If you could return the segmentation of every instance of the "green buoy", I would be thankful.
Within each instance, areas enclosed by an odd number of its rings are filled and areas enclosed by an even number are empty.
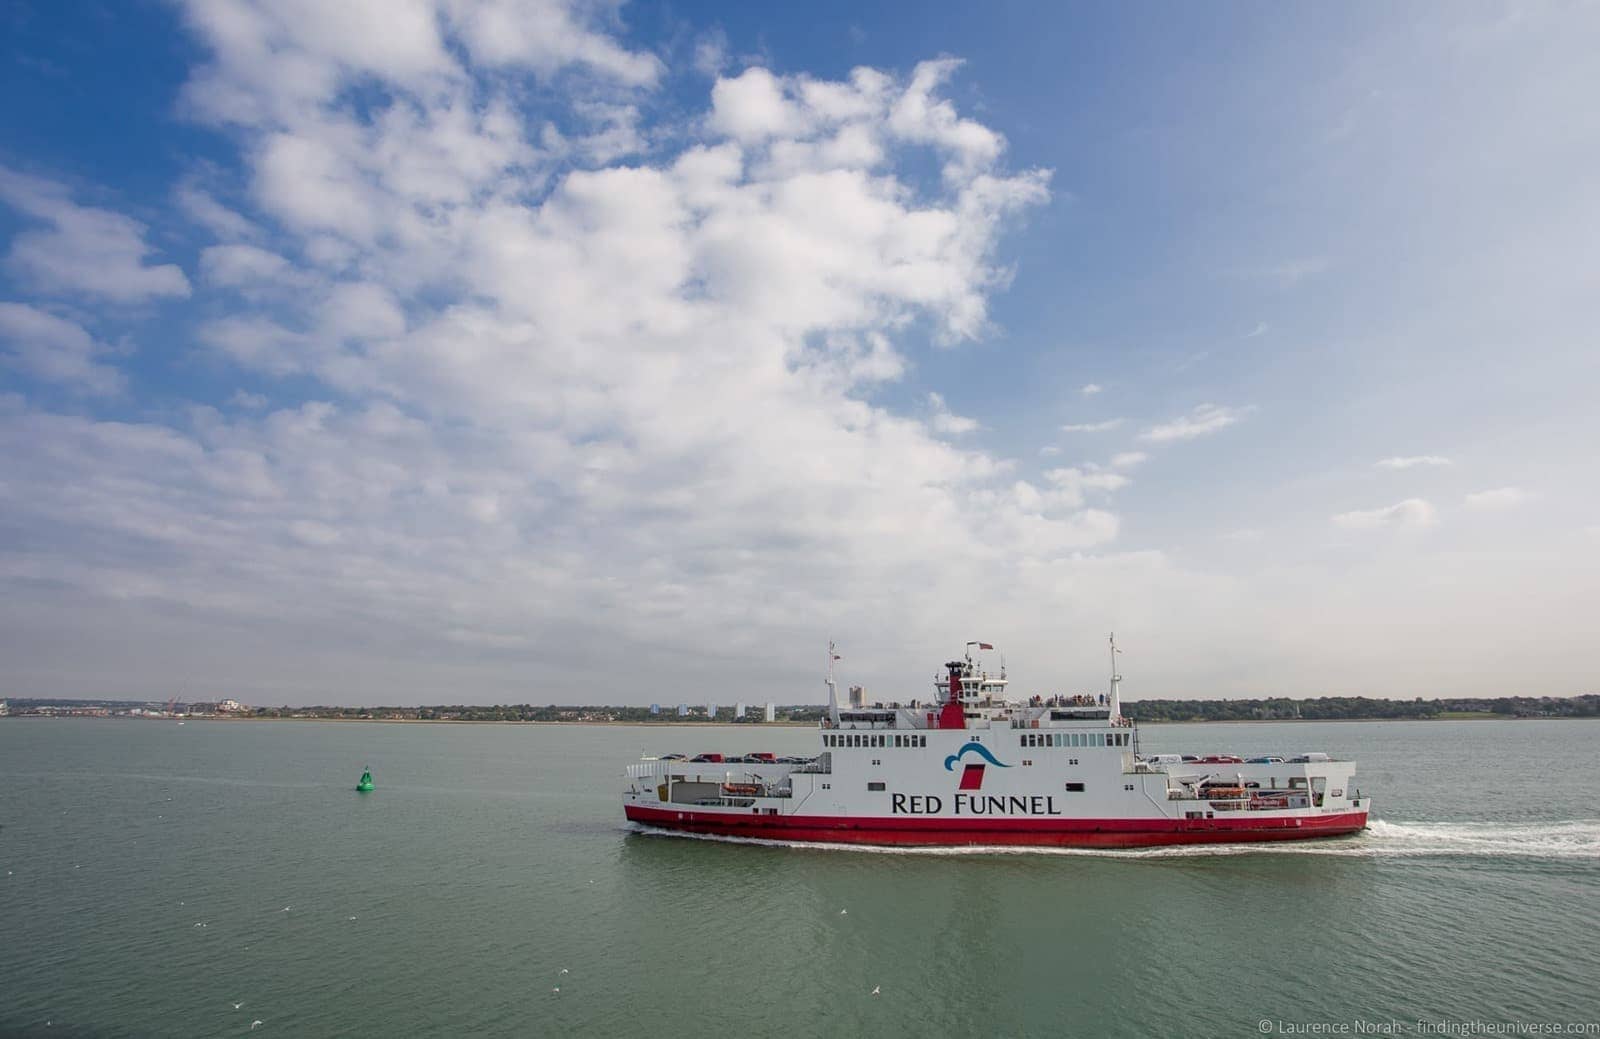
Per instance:
[[[357,792],[369,792],[374,789],[374,785],[370,768],[366,768],[356,786]]]

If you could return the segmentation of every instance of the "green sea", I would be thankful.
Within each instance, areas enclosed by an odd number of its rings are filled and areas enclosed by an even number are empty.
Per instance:
[[[0,719],[0,1035],[54,1036],[1150,1036],[1600,1034],[1600,723],[1532,721],[1166,725],[1142,729],[1144,751],[1329,752],[1361,761],[1358,786],[1376,802],[1378,821],[1360,838],[1262,847],[1124,852],[882,851],[777,846],[639,833],[621,818],[621,770],[643,751],[812,752],[817,732],[798,728],[472,725]],[[370,795],[352,789],[367,764],[378,785]]]

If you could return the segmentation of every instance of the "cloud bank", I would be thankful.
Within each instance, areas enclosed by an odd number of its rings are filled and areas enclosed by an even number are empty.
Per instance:
[[[1041,610],[1071,616],[1102,573],[1161,573],[1158,555],[1096,562],[1080,554],[1114,541],[1119,525],[1107,499],[1127,478],[1067,468],[1021,480],[1011,460],[950,441],[979,427],[932,393],[919,417],[874,402],[928,344],[951,349],[987,334],[989,298],[1010,276],[995,256],[1006,226],[1049,198],[1047,170],[1005,168],[1005,140],[941,96],[959,62],[924,61],[905,76],[863,67],[836,81],[750,68],[715,78],[704,111],[646,140],[638,129],[664,67],[601,29],[588,7],[499,3],[189,4],[186,21],[208,55],[183,89],[182,111],[239,144],[235,176],[199,169],[176,190],[180,211],[213,238],[198,254],[197,282],[216,305],[195,331],[205,361],[240,378],[229,410],[197,406],[161,425],[50,413],[13,396],[0,411],[0,436],[12,445],[43,444],[0,488],[14,521],[54,533],[40,550],[5,555],[7,577],[50,582],[97,599],[274,626],[290,602],[297,620],[332,633],[387,632],[428,658],[410,683],[474,668],[478,654],[546,654],[573,668],[601,653],[647,660],[684,652],[744,655],[750,669],[790,667],[831,630],[924,650],[967,625],[975,585],[1007,589],[988,607],[1017,642],[1046,637]],[[150,264],[138,223],[78,207],[54,186],[10,174],[4,197],[55,228],[16,242],[11,262],[49,287],[129,301],[192,291],[178,267]],[[118,387],[86,330],[26,304],[0,311],[11,362],[98,394]],[[94,276],[67,277],[83,228],[114,255]],[[563,106],[529,109],[528,78],[562,83]],[[570,690],[568,698],[643,699],[644,690]],[[1089,583],[1071,588],[1061,576],[1088,567]]]

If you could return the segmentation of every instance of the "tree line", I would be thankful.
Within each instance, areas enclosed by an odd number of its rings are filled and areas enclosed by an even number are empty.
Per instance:
[[[1453,698],[1397,700],[1362,697],[1342,697],[1199,700],[1154,699],[1123,702],[1123,714],[1137,721],[1158,722],[1277,720],[1428,719],[1468,716],[1527,717],[1600,717],[1600,695],[1590,694],[1572,697],[1546,697],[1514,696],[1490,698]]]

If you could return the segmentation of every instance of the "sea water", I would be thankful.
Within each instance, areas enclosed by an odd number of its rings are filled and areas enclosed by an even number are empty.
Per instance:
[[[0,722],[0,1035],[83,1036],[850,1035],[1230,1036],[1310,1034],[1474,1034],[1438,1028],[1600,1022],[1600,779],[1594,767],[1600,724],[1583,721],[1375,722],[1144,726],[1145,751],[1283,753],[1323,750],[1360,761],[1357,785],[1378,809],[1366,835],[1324,842],[1116,851],[870,850],[665,836],[630,828],[621,814],[622,767],[644,752],[815,752],[816,730],[751,726],[565,726],[5,719]],[[353,790],[368,764],[377,790]]]

